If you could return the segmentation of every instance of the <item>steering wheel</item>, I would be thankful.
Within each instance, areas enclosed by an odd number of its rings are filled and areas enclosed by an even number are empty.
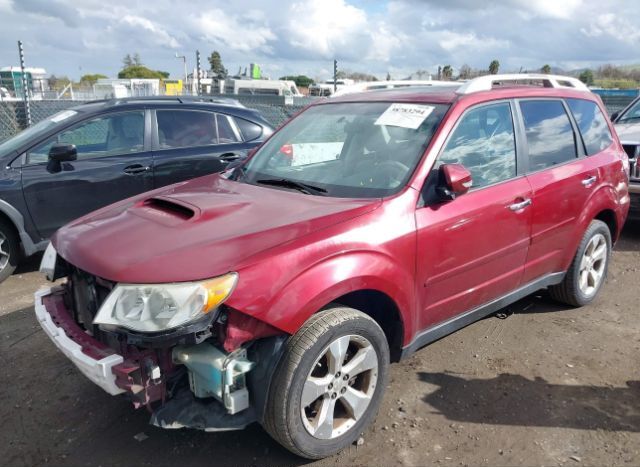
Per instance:
[[[387,160],[379,163],[376,165],[380,168],[384,168],[385,173],[389,178],[390,181],[397,182],[394,185],[401,183],[406,175],[410,170],[407,166],[400,162],[396,160]],[[385,170],[388,168],[388,172]]]

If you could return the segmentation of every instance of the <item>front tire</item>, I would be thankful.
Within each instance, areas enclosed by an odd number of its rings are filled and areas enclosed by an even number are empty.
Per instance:
[[[284,354],[272,381],[264,422],[265,429],[278,442],[295,454],[310,459],[319,459],[335,454],[354,442],[373,420],[377,412],[386,386],[389,362],[389,350],[385,334],[377,323],[366,314],[350,308],[341,307],[325,310],[314,315],[289,340]]]
[[[586,305],[594,300],[603,284],[607,274],[612,245],[611,234],[607,225],[599,220],[593,220],[590,224],[585,233],[570,267],[565,276],[562,283],[549,288],[550,295],[554,299],[563,303],[577,307]]]
[[[0,219],[0,283],[9,277],[13,272],[17,266],[19,254],[19,243],[18,238],[12,226],[2,219]]]

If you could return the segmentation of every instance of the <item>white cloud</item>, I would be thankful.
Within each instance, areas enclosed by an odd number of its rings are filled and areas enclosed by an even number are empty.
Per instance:
[[[277,39],[275,34],[264,21],[265,16],[258,10],[251,10],[243,17],[230,15],[219,9],[213,9],[192,17],[190,22],[199,36],[214,44],[222,44],[230,49],[238,51],[271,54],[272,48],[269,44]]]
[[[213,50],[219,50],[226,68],[233,71],[254,61],[274,77],[286,74],[306,74],[315,78],[327,78],[334,58],[338,60],[340,69],[365,72],[384,77],[389,70],[395,78],[407,76],[417,70],[436,72],[438,65],[450,64],[455,70],[465,63],[475,68],[486,68],[492,59],[499,59],[502,70],[537,69],[546,63],[568,69],[577,65],[595,67],[604,63],[639,63],[640,55],[637,45],[640,40],[640,9],[630,7],[630,0],[464,0],[382,0],[378,1],[352,0],[198,0],[177,3],[173,0],[108,0],[0,0],[0,40],[9,45],[22,38],[29,65],[43,67],[55,74],[76,77],[85,72],[99,72],[115,77],[126,53],[139,53],[146,66],[182,75],[182,63],[173,56],[175,51],[185,54],[189,68],[195,65],[195,49],[206,57]],[[16,63],[15,47],[0,48],[0,66]]]
[[[598,38],[604,36],[610,36],[624,42],[635,45],[640,38],[640,31],[636,26],[626,19],[611,13],[599,14],[588,27],[580,29],[586,36]]]
[[[439,40],[439,44],[445,51],[454,52],[460,49],[464,49],[468,52],[469,51],[494,50],[498,48],[505,48],[509,46],[509,42],[505,40],[500,40],[489,37],[480,38],[473,33],[460,33],[453,31],[442,31],[438,33]]]
[[[152,35],[153,41],[159,45],[166,46],[175,49],[180,47],[180,45],[176,38],[175,38],[164,29],[148,19],[143,17],[132,15],[126,15],[120,19],[122,24],[135,28],[141,28]]]
[[[354,6],[348,4],[343,0],[310,0],[305,2],[293,3],[290,7],[288,14],[287,28],[291,45],[309,52],[315,55],[330,58],[350,53],[349,48],[361,50],[364,44],[360,43],[363,38],[368,39],[369,27],[365,11]]]
[[[583,5],[583,0],[515,0],[516,7],[517,6],[540,16],[564,19],[570,19]]]

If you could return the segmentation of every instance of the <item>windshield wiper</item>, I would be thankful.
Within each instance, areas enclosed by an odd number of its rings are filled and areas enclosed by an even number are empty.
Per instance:
[[[327,193],[326,189],[316,186],[304,183],[289,179],[282,178],[278,179],[260,179],[255,182],[266,185],[278,186],[295,189],[303,193],[308,194],[312,194],[312,191],[318,193]]]

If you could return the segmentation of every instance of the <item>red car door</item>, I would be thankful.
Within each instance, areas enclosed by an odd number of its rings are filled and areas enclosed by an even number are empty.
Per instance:
[[[471,172],[473,180],[471,191],[451,201],[435,200],[416,210],[417,236],[417,290],[420,328],[425,329],[496,299],[516,289],[520,286],[530,239],[531,217],[530,205],[532,193],[528,180],[517,171],[514,129],[510,102],[499,102],[472,108],[461,117],[436,162],[436,166],[447,163],[461,163]]]
[[[528,179],[533,190],[533,202],[531,207],[533,217],[531,240],[523,282],[530,282],[543,275],[555,272],[562,272],[566,267],[567,248],[576,244],[576,224],[592,191],[599,185],[598,168],[601,162],[599,157],[585,157],[581,137],[574,127],[567,105],[561,99],[535,99],[519,101],[528,149]]]

